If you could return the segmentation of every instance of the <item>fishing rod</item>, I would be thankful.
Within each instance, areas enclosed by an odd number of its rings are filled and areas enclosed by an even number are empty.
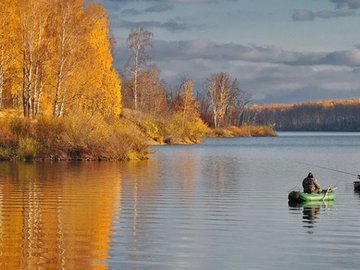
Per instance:
[[[359,179],[360,179],[360,175],[351,173],[344,171],[331,168],[318,165],[306,163],[304,162],[297,162],[305,165],[306,165],[315,167],[323,169],[337,172],[349,175],[355,176]]]

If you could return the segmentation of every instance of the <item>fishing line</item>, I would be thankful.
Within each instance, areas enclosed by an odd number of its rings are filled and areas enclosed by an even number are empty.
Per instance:
[[[335,169],[322,166],[313,164],[311,164],[303,162],[299,162],[297,163],[303,164],[309,166],[311,166],[323,169],[337,172],[349,175],[355,176],[359,179],[360,179],[360,175],[352,173],[351,173],[344,171]]]

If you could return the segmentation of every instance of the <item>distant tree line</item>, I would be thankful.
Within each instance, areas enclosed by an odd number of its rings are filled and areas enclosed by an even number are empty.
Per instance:
[[[272,125],[279,131],[360,131],[360,99],[354,99],[350,100],[345,100],[313,102],[301,104],[266,105],[257,105],[249,106],[245,114],[247,121],[257,124]]]

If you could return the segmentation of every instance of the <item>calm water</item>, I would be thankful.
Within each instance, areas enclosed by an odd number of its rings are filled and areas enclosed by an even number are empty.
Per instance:
[[[230,269],[360,269],[360,194],[354,193],[352,182],[356,177],[316,167],[327,167],[352,173],[360,173],[360,133],[280,133],[279,137],[267,138],[207,139],[203,145],[187,146],[165,146],[153,148],[154,154],[149,161],[121,163],[94,162],[72,163],[0,163],[0,269]],[[334,185],[338,186],[336,202],[316,205],[288,206],[287,191],[298,186],[309,171],[313,172],[323,187]]]

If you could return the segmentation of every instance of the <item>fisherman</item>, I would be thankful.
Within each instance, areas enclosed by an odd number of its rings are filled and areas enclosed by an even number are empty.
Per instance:
[[[303,180],[302,184],[304,189],[304,193],[310,193],[308,194],[315,193],[320,193],[321,191],[320,185],[319,184],[311,172],[309,172],[308,176]]]

